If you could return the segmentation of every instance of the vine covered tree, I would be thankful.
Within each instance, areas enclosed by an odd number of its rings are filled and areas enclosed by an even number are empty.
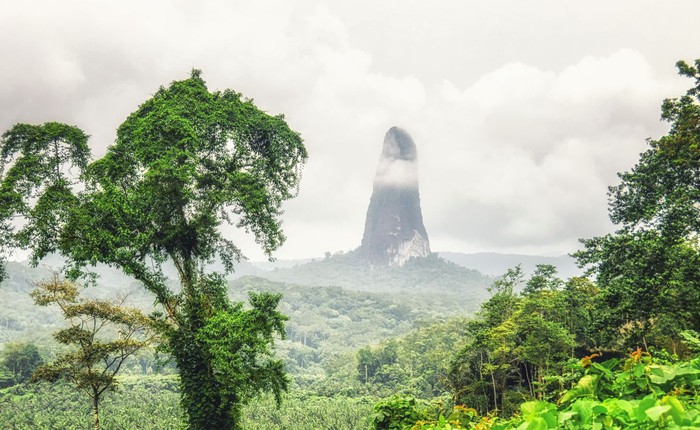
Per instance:
[[[60,279],[55,273],[50,281],[40,282],[31,294],[36,304],[42,306],[57,305],[70,326],[54,333],[54,338],[60,343],[69,347],[69,351],[60,355],[50,363],[38,367],[31,377],[35,380],[44,380],[52,382],[62,379],[70,382],[87,394],[92,401],[93,429],[98,430],[100,426],[99,407],[104,394],[115,389],[117,384],[116,376],[125,361],[136,352],[148,346],[153,341],[152,321],[138,309],[125,306],[124,301],[112,302],[101,300],[84,300],[78,298],[78,289],[73,283]]]
[[[619,174],[620,184],[609,188],[611,220],[621,227],[616,233],[584,240],[585,249],[576,254],[580,265],[589,267],[596,274],[601,297],[610,309],[604,315],[603,325],[611,328],[608,339],[632,346],[652,342],[675,351],[679,343],[678,333],[686,329],[700,330],[700,273],[697,269],[700,263],[700,61],[696,60],[693,66],[681,61],[676,64],[680,74],[693,80],[695,85],[681,98],[664,100],[661,118],[671,124],[669,133],[657,140],[650,140],[648,150],[641,154],[639,162],[630,171]]]
[[[229,301],[224,275],[207,269],[218,257],[227,271],[233,270],[233,263],[243,257],[240,249],[223,233],[227,224],[252,233],[268,257],[285,239],[281,227],[281,204],[296,194],[307,153],[299,135],[288,127],[282,116],[269,116],[233,90],[209,92],[200,72],[194,69],[190,78],[161,88],[118,127],[116,141],[102,158],[87,164],[88,154],[85,135],[74,127],[60,126],[74,133],[51,135],[39,132],[48,126],[17,125],[3,135],[1,152],[4,169],[0,186],[0,244],[5,252],[11,248],[29,249],[35,262],[52,253],[62,254],[68,261],[65,274],[71,279],[87,275],[91,266],[99,263],[118,268],[142,283],[163,309],[157,324],[165,340],[163,345],[172,355],[180,373],[182,402],[191,430],[238,428],[240,407],[261,391],[271,391],[278,397],[288,384],[282,365],[273,355],[273,337],[282,336],[285,317],[275,310],[281,296],[265,293],[250,295],[250,307]],[[59,167],[49,172],[44,162],[35,161],[54,147],[59,148]],[[173,288],[162,271],[165,264],[176,267],[179,285]]]

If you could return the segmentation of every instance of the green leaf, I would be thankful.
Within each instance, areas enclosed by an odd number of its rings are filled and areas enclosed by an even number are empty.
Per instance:
[[[561,425],[565,424],[568,421],[577,416],[577,412],[572,411],[568,411],[560,412],[558,416],[558,423]]]
[[[677,425],[681,425],[685,423],[685,409],[681,403],[676,397],[672,396],[666,396],[662,398],[661,403],[670,407],[670,414],[673,420]]]
[[[577,422],[581,425],[587,425],[592,423],[593,414],[592,409],[595,403],[593,400],[585,399],[579,399],[571,405],[570,410],[576,413],[578,418]]]
[[[524,429],[529,430],[546,430],[550,428],[547,422],[544,418],[540,417],[535,417],[528,421],[526,428]]]
[[[583,376],[577,383],[575,387],[565,393],[562,397],[559,402],[562,403],[566,403],[571,400],[581,397],[593,397],[595,393],[598,380],[599,380],[599,375],[589,374]]]
[[[608,408],[603,405],[599,404],[592,407],[592,412],[597,415],[600,415],[605,414],[608,412]]]
[[[649,408],[644,412],[651,420],[655,422],[659,421],[663,415],[671,410],[671,406],[665,405],[660,405]]]
[[[657,402],[655,398],[651,396],[648,396],[643,399],[637,402],[634,411],[634,417],[637,422],[642,422],[646,420],[648,416],[646,413],[646,411],[656,406]]]
[[[552,410],[556,410],[556,406],[548,402],[540,401],[528,401],[530,402],[525,402],[520,405],[521,412],[525,416],[535,416]]]

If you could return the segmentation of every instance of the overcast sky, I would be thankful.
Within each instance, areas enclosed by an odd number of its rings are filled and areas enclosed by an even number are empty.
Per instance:
[[[423,216],[433,251],[496,252],[560,255],[577,249],[577,239],[606,233],[613,228],[607,216],[607,186],[616,183],[616,173],[633,167],[648,138],[659,138],[669,127],[658,120],[662,99],[681,95],[692,83],[676,75],[675,61],[700,58],[700,3],[696,0],[560,0],[320,1],[191,1],[1,0],[0,5],[0,131],[20,122],[61,121],[77,125],[90,134],[94,155],[99,157],[114,140],[116,127],[161,85],[188,77],[192,67],[202,69],[210,90],[231,88],[255,100],[257,105],[272,114],[284,113],[291,127],[302,134],[310,155],[298,197],[285,205],[284,228],[289,240],[275,255],[281,259],[323,256],[324,251],[346,251],[359,246],[383,137],[389,126],[398,125],[409,132],[417,144]],[[232,236],[253,260],[262,258],[253,241],[237,232]]]

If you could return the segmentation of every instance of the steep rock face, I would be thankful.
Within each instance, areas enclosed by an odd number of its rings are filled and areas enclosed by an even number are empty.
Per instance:
[[[423,223],[418,186],[417,153],[415,144],[406,131],[393,126],[385,135],[383,147],[375,177],[372,194],[367,212],[364,232],[360,251],[373,265],[402,265],[412,257],[423,257],[430,254],[429,239]]]

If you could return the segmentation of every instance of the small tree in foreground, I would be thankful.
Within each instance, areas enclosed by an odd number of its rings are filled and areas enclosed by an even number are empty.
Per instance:
[[[99,429],[99,406],[103,394],[116,388],[116,376],[126,359],[139,350],[149,345],[153,338],[152,321],[137,309],[124,306],[123,302],[113,303],[107,301],[78,299],[78,290],[73,283],[60,279],[55,275],[50,281],[39,283],[31,295],[39,306],[58,305],[69,324],[68,328],[60,330],[54,334],[55,339],[60,343],[70,347],[69,351],[60,355],[51,363],[41,366],[34,372],[33,379],[50,381],[67,380],[86,393],[92,401],[93,421],[95,430]]]

